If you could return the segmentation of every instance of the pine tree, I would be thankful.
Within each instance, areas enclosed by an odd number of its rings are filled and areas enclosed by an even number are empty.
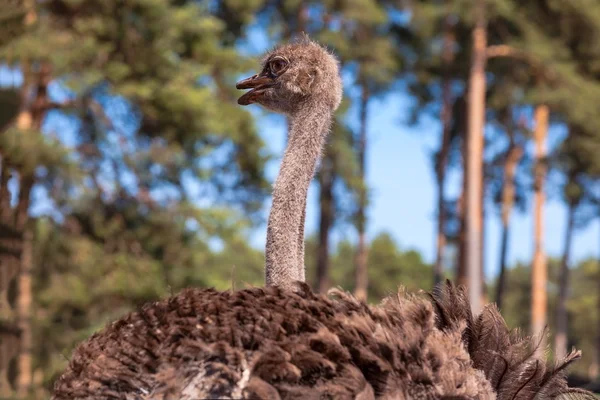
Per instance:
[[[515,201],[518,200],[517,185],[516,178],[517,168],[523,156],[524,150],[524,142],[518,138],[512,115],[512,108],[504,109],[504,124],[507,134],[509,142],[507,149],[503,154],[502,170],[501,187],[498,194],[501,211],[501,219],[502,227],[499,264],[499,273],[495,299],[496,304],[501,311],[503,307],[503,302],[506,285],[506,275],[511,214],[513,210]]]
[[[355,269],[355,278],[354,293],[358,298],[366,299],[368,294],[368,272],[367,268],[368,256],[368,246],[366,234],[367,225],[368,187],[366,180],[366,160],[368,137],[368,107],[371,99],[387,91],[389,85],[396,77],[397,66],[399,58],[389,37],[385,35],[390,26],[389,16],[385,11],[383,2],[371,0],[363,2],[345,1],[340,2],[326,12],[327,20],[331,21],[331,16],[339,16],[342,30],[331,30],[320,35],[323,41],[335,48],[343,64],[356,68],[355,83],[360,90],[360,95],[354,100],[358,109],[358,124],[354,141],[358,168],[359,184],[355,186],[357,192],[355,222],[358,235],[358,242],[354,261]]]
[[[440,118],[442,125],[442,135],[440,147],[438,153],[436,154],[435,167],[437,186],[437,202],[438,216],[436,250],[436,261],[434,271],[434,284],[440,283],[443,278],[443,255],[446,244],[445,225],[446,221],[445,190],[446,177],[448,160],[451,147],[452,109],[453,102],[452,89],[452,78],[449,71],[452,63],[454,62],[454,52],[452,48],[455,42],[454,35],[454,29],[452,21],[453,17],[449,14],[444,18],[442,59],[444,66],[444,75],[442,79],[442,105],[440,113]]]
[[[12,236],[2,235],[0,250],[0,274],[11,279],[2,279],[0,292],[5,299],[21,264],[20,290],[27,292],[29,271],[33,268],[34,314],[27,314],[27,296],[21,297],[17,322],[21,328],[21,372],[11,385],[26,390],[32,385],[31,364],[43,367],[48,385],[54,372],[65,364],[60,354],[104,323],[143,301],[153,300],[190,280],[191,265],[201,265],[211,251],[205,243],[216,238],[227,238],[231,230],[245,229],[248,219],[257,220],[267,188],[262,171],[267,159],[250,115],[235,105],[235,76],[249,67],[248,59],[239,54],[225,27],[229,22],[214,15],[225,10],[224,3],[211,10],[193,1],[166,2],[161,0],[125,2],[106,2],[91,0],[75,2],[59,1],[37,3],[18,12],[16,34],[1,39],[0,63],[22,73],[24,83],[17,87],[16,115],[0,115],[2,170],[0,174],[0,202],[3,232],[13,232]],[[33,235],[33,267],[21,253],[25,228],[39,229],[38,222],[56,238],[48,253],[41,257],[39,251],[45,247],[38,232]],[[13,356],[15,329],[4,323],[0,367],[4,374]],[[56,220],[30,221],[29,208],[50,203],[45,213]],[[36,359],[31,362],[28,317],[32,316]],[[241,279],[256,282],[256,269],[244,270]],[[226,277],[212,273],[220,285],[231,282],[231,270]],[[237,16],[250,22],[254,8],[246,8],[246,14]],[[211,205],[200,208],[191,205],[199,200]],[[7,184],[11,179],[19,184],[15,190]],[[10,195],[17,199],[13,208],[9,207]],[[65,321],[65,325],[58,329],[55,320]],[[12,102],[14,97],[4,96],[0,99]],[[44,268],[56,266],[52,273]]]
[[[555,357],[564,357],[568,350],[568,320],[567,305],[571,262],[570,257],[573,238],[576,231],[589,223],[588,215],[593,215],[595,210],[593,187],[593,181],[600,179],[600,163],[591,155],[596,149],[588,147],[585,141],[587,134],[578,125],[572,124],[569,128],[569,135],[553,156],[554,162],[560,171],[565,174],[566,181],[563,188],[563,195],[567,208],[567,220],[564,241],[564,249],[560,265],[558,284],[558,294],[555,313],[554,351]]]
[[[332,130],[329,146],[325,152],[317,178],[320,191],[319,203],[320,209],[318,239],[316,262],[315,269],[316,273],[314,286],[319,292],[324,293],[331,288],[330,255],[332,248],[330,238],[330,232],[334,224],[341,225],[346,224],[352,212],[352,205],[345,204],[344,199],[351,198],[355,190],[355,185],[359,184],[357,165],[354,155],[352,139],[352,132],[345,124],[339,116]],[[340,115],[345,114],[343,105]]]
[[[475,25],[473,29],[473,37],[472,64],[469,81],[469,123],[467,140],[466,181],[466,198],[467,220],[466,231],[467,255],[466,259],[471,306],[474,312],[479,312],[481,308],[481,297],[482,293],[481,280],[481,254],[482,245],[481,238],[483,209],[482,211],[483,153],[483,140],[485,120],[485,99],[486,83],[485,78],[487,41],[485,7],[485,0],[477,0],[474,7],[474,13]]]
[[[534,253],[532,263],[532,309],[531,330],[532,334],[538,335],[542,334],[546,326],[547,310],[547,270],[546,257],[544,249],[544,232],[543,215],[545,200],[546,157],[547,153],[546,146],[549,116],[549,111],[547,105],[538,105],[535,110],[535,129],[534,133],[535,147],[534,192],[534,203],[533,207],[534,217]]]

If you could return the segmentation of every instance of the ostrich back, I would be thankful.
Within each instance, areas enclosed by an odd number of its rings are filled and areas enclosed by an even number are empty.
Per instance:
[[[564,367],[580,355],[575,352],[563,363],[550,368],[533,354],[535,341],[510,334],[496,308],[489,307],[476,319],[472,318],[465,292],[448,284],[433,293],[432,302],[419,297],[400,294],[386,299],[380,306],[370,307],[341,292],[337,292],[330,298],[312,293],[306,285],[300,284],[296,293],[275,288],[257,288],[235,291],[220,292],[210,289],[188,289],[171,298],[146,305],[94,335],[76,349],[67,370],[56,382],[54,396],[55,400],[72,399],[251,399],[494,399],[553,398],[561,394],[588,395],[567,388],[563,374]]]

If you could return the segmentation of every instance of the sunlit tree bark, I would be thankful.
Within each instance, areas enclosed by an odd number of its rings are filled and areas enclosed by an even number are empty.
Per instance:
[[[481,267],[482,195],[483,139],[485,120],[485,99],[486,81],[485,72],[487,58],[486,54],[487,40],[484,0],[477,0],[474,6],[475,26],[472,33],[473,45],[473,56],[469,80],[469,107],[467,141],[467,177],[466,210],[467,214],[466,223],[466,258],[469,292],[473,312],[479,312],[481,305],[482,286],[481,281]]]
[[[546,153],[547,155],[546,142],[549,119],[549,109],[547,105],[541,104],[536,107],[535,112],[535,130],[534,134],[535,146],[534,205],[534,252],[532,266],[532,311],[531,330],[532,334],[540,334],[543,330],[546,324],[547,310],[547,267],[546,256],[544,250],[544,220],[543,216],[545,200],[544,184],[546,175]],[[540,346],[540,351],[542,350],[544,346]]]

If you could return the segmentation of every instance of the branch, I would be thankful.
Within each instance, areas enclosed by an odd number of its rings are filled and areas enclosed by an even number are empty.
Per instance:
[[[486,55],[488,60],[493,58],[504,57],[522,60],[526,62],[532,67],[536,68],[542,75],[550,80],[555,80],[557,77],[556,73],[546,66],[536,57],[524,51],[508,45],[493,45],[486,48]]]
[[[486,54],[487,58],[489,59],[497,57],[507,57],[525,60],[533,64],[539,63],[533,59],[530,55],[523,51],[508,45],[493,45],[487,47]]]
[[[8,187],[8,182],[11,177],[10,166],[4,157],[2,164],[2,170],[0,174],[0,223],[9,224],[10,218],[12,211],[10,204],[10,193]]]
[[[70,101],[60,102],[62,103],[56,102],[51,102],[47,103],[47,109],[63,109],[73,108],[77,106],[78,104],[77,100],[68,100]]]
[[[112,122],[110,118],[106,113],[104,109],[101,104],[99,104],[96,100],[89,98],[87,104],[91,111],[100,121],[100,122],[105,124],[107,128],[113,130],[117,129]]]
[[[23,232],[26,224],[28,220],[28,213],[30,202],[31,190],[35,182],[34,181],[33,177],[21,177],[19,194],[18,203],[16,207],[15,217],[14,223],[15,227],[19,232]]]
[[[52,110],[62,110],[73,109],[80,105],[77,99],[69,100],[63,102],[54,102],[45,100],[41,102],[37,107],[34,107],[35,111],[46,112]]]

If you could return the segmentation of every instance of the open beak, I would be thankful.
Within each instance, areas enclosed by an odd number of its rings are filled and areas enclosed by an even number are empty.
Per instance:
[[[252,89],[241,96],[238,100],[238,104],[243,105],[248,105],[257,102],[264,93],[266,88],[272,87],[275,83],[274,79],[268,76],[260,74],[262,75],[255,75],[240,81],[236,85],[236,89]]]

